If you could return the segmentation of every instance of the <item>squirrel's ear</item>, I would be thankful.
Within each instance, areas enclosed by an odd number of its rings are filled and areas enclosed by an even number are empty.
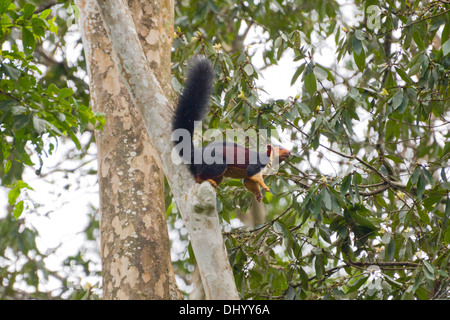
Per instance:
[[[267,156],[270,156],[273,148],[270,144],[267,144]]]

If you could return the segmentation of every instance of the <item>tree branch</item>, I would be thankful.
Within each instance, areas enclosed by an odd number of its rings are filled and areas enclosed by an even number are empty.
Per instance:
[[[346,262],[349,266],[360,267],[378,266],[382,268],[383,267],[390,267],[401,266],[412,267],[416,268],[422,266],[420,265],[422,264],[405,261],[401,261],[383,262],[356,262],[349,260],[350,261]]]

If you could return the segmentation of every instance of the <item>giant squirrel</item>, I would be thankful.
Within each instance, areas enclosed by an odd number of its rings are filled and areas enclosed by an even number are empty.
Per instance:
[[[172,128],[174,132],[178,129],[188,130],[190,145],[190,154],[180,154],[180,156],[190,164],[189,168],[198,183],[209,181],[215,188],[226,177],[244,179],[244,186],[255,195],[256,199],[260,202],[262,198],[260,186],[267,191],[271,191],[264,182],[263,170],[271,166],[275,157],[280,161],[285,160],[291,153],[282,147],[274,147],[269,144],[265,153],[258,153],[236,143],[217,141],[210,143],[201,150],[202,155],[208,150],[215,158],[219,157],[222,161],[209,163],[202,157],[200,163],[195,163],[195,152],[201,151],[194,148],[192,140],[194,129],[194,122],[202,120],[207,111],[214,86],[214,71],[212,63],[206,58],[202,56],[195,56],[189,63],[185,86],[179,97],[173,119]]]

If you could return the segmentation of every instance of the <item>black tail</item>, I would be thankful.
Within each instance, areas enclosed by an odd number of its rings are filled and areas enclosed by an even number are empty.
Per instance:
[[[202,120],[207,111],[209,105],[209,101],[213,91],[214,73],[212,63],[206,58],[202,56],[195,56],[189,63],[188,67],[187,78],[185,82],[185,86],[179,98],[175,112],[172,127],[173,131],[180,128],[188,130],[192,139],[194,129],[194,121],[198,121]]]

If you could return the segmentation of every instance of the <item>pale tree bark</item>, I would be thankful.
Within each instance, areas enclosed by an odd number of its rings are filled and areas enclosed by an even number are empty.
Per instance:
[[[207,299],[239,299],[223,240],[216,205],[216,196],[214,188],[208,183],[196,184],[189,172],[187,166],[175,166],[172,160],[171,123],[173,107],[150,67],[140,43],[129,9],[125,0],[97,0],[102,17],[109,37],[112,43],[117,65],[123,82],[127,88],[136,108],[138,109],[151,140],[154,146],[178,207],[185,222],[199,269]]]
[[[264,203],[256,201],[256,198],[253,198],[251,206],[247,212],[243,212],[239,210],[236,211],[237,217],[246,227],[253,228],[257,226],[266,222],[267,211]],[[205,300],[205,294],[202,283],[201,277],[197,266],[192,274],[191,284],[195,287],[189,295],[190,300]]]
[[[94,111],[105,113],[106,121],[104,130],[96,132],[99,165],[101,250],[104,299],[173,299],[182,297],[176,285],[170,257],[170,245],[164,213],[164,177],[159,161],[140,116],[133,104],[127,90],[121,82],[119,73],[114,61],[111,44],[107,36],[95,1],[78,0],[77,4],[81,12],[80,22],[90,81],[91,101]],[[134,0],[130,2],[142,45],[145,49],[152,68],[158,76],[161,84],[170,92],[170,53],[173,28],[164,21],[173,21],[173,4],[169,1],[152,1]]]

